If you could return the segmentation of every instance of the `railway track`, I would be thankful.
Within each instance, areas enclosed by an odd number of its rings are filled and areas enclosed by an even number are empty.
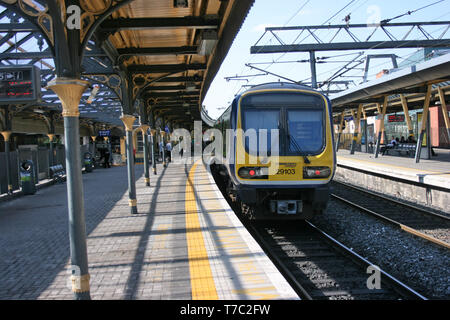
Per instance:
[[[342,182],[333,181],[332,186],[332,192],[331,196],[336,199],[360,210],[363,212],[403,230],[409,233],[445,248],[450,249],[450,218],[431,211],[398,201]]]
[[[368,279],[372,275],[368,273],[368,266],[373,267],[373,264],[357,254],[309,222],[293,221],[281,221],[259,222],[251,221],[244,217],[242,208],[232,201],[228,196],[224,185],[219,176],[214,176],[216,183],[230,206],[235,212],[241,221],[302,299],[317,300],[392,300],[405,299],[424,300],[428,299],[380,269],[381,288],[368,289]]]
[[[247,227],[266,252],[285,276],[302,299],[321,300],[375,300],[426,299],[426,298],[380,269],[380,285],[379,290],[370,278],[374,269],[367,270],[373,264],[357,254],[325,233],[309,222],[299,223],[274,222],[270,223],[247,223]],[[369,288],[368,281],[371,285],[376,287]]]

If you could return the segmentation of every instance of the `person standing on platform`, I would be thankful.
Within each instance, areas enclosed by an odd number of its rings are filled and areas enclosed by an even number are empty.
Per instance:
[[[166,156],[168,160],[168,162],[171,162],[171,156],[172,146],[170,141],[168,141],[166,145]]]
[[[104,164],[104,168],[111,168],[110,162],[111,158],[110,160],[111,155],[108,149],[106,149],[104,153],[105,160]]]

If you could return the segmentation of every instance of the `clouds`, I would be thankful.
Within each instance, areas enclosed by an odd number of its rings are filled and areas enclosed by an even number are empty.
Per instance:
[[[271,27],[278,27],[281,25],[269,24],[259,24],[255,26],[250,30],[253,32],[260,33],[264,32],[266,28]]]
[[[301,19],[298,19],[299,17],[304,16],[309,16],[313,14],[315,12],[312,10],[308,9],[306,10],[302,10],[298,12],[295,16],[290,19],[293,21],[290,21],[289,25],[296,25],[301,24]],[[256,33],[260,33],[264,32],[266,28],[271,27],[282,27],[282,25],[281,24],[263,23],[262,24],[258,24],[251,28],[251,31]]]

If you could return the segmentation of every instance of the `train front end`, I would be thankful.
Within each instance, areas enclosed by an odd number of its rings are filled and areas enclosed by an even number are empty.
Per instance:
[[[254,88],[241,95],[236,102],[236,134],[234,156],[234,163],[231,167],[231,174],[238,198],[246,207],[250,217],[256,219],[308,219],[326,208],[329,197],[329,184],[335,172],[335,153],[330,102],[324,95],[310,88],[296,85],[276,84]]]

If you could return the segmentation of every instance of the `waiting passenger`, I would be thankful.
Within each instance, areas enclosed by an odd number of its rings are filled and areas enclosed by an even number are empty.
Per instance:
[[[403,135],[400,140],[400,143],[406,143],[406,141]]]
[[[382,155],[386,155],[385,154],[388,149],[393,149],[398,143],[394,136],[392,136],[392,139],[390,143],[385,146],[381,148]]]

